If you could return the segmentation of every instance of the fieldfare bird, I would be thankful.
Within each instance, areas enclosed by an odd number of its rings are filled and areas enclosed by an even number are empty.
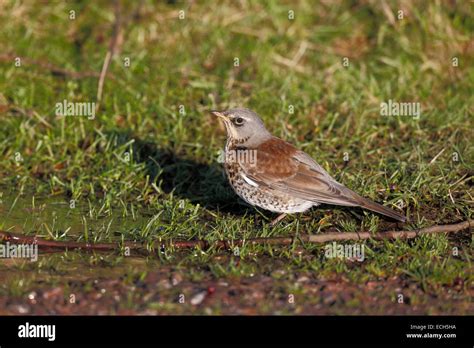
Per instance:
[[[274,212],[281,213],[271,224],[275,224],[290,213],[303,212],[322,203],[342,206],[361,207],[389,217],[402,222],[406,222],[406,217],[391,209],[376,203],[357,194],[336,181],[318,164],[309,155],[290,144],[272,135],[265,127],[259,116],[251,110],[242,108],[236,108],[221,112],[212,111],[213,114],[223,119],[227,133],[227,142],[225,148],[225,157],[224,166],[229,182],[236,194],[249,204]]]

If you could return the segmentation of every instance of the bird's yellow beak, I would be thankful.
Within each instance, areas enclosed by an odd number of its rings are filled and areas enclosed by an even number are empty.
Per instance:
[[[212,110],[214,111],[211,111],[212,114],[216,116],[225,119],[223,120],[228,120],[228,117],[226,116],[222,113],[218,111]]]

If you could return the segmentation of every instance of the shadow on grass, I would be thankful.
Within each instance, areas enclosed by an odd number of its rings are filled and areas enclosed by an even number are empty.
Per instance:
[[[117,137],[118,144],[124,144],[134,139],[133,149],[135,161],[145,163],[147,172],[150,176],[151,181],[156,181],[165,193],[172,194],[180,199],[188,199],[194,204],[198,204],[207,209],[224,213],[230,213],[237,216],[255,213],[254,209],[243,202],[232,190],[225,177],[222,165],[218,163],[212,164],[201,163],[176,153],[168,148],[161,147],[156,143],[143,140],[129,132],[110,132],[108,135]]]

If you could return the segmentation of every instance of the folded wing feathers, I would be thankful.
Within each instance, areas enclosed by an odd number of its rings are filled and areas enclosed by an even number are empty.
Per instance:
[[[290,194],[301,199],[319,203],[347,206],[359,206],[391,217],[400,221],[405,221],[406,219],[403,215],[389,208],[383,206],[365,198],[352,191],[336,181],[318,164],[308,155],[301,151],[295,150],[293,156],[290,156],[288,160],[275,163],[269,153],[265,151],[259,151],[258,158],[260,165],[251,167],[245,166],[244,169],[247,179],[260,186],[265,186],[271,189]]]

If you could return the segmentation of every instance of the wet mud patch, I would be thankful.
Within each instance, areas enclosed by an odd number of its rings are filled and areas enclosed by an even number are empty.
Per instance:
[[[128,315],[217,314],[238,315],[280,314],[319,315],[366,314],[467,314],[473,311],[469,300],[474,294],[461,280],[453,286],[426,291],[407,277],[395,276],[356,282],[341,274],[319,275],[313,272],[292,272],[283,266],[283,262],[277,262],[260,269],[254,264],[246,267],[257,267],[258,272],[241,275],[218,276],[205,265],[179,267],[131,257],[117,265],[84,264],[83,261],[68,262],[68,266],[58,270],[37,272],[16,266],[2,264],[0,271],[0,277],[5,280],[0,293],[0,315],[41,315],[45,314],[62,315],[94,314],[103,315],[117,314]],[[221,257],[220,262],[235,262],[227,257]],[[262,257],[259,264],[272,261],[267,257]],[[14,275],[11,271],[11,266],[19,270]]]

